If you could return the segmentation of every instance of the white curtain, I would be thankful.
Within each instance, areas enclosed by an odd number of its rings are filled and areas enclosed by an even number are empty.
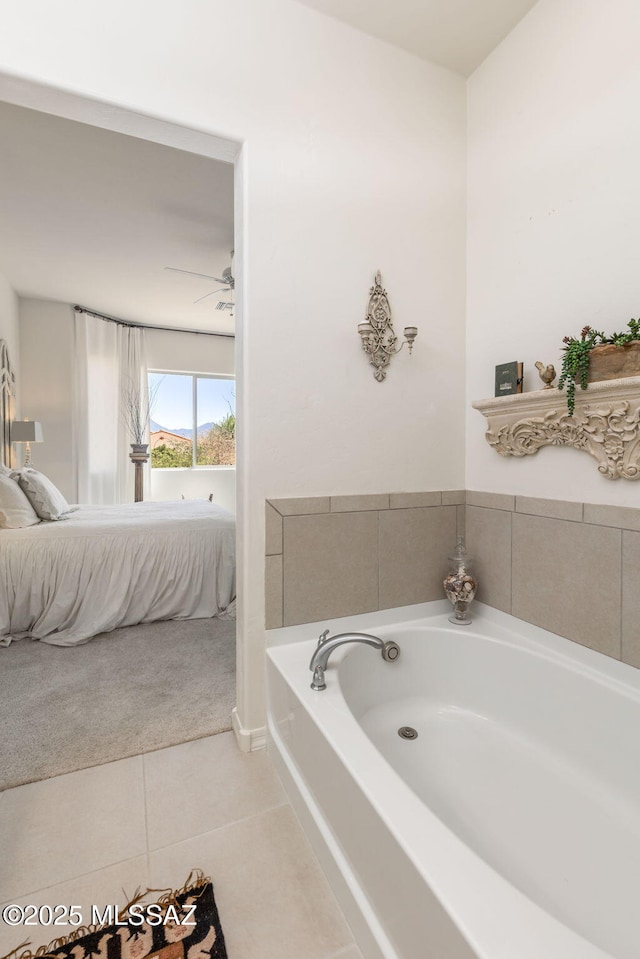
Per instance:
[[[107,321],[75,311],[76,390],[75,405],[75,430],[78,502],[99,505],[132,502],[134,498],[134,468],[129,458],[131,438],[124,413],[127,395],[131,384],[140,384],[140,397],[148,397],[144,330]]]

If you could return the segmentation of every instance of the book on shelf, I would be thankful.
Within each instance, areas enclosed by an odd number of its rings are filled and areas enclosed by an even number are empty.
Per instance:
[[[495,369],[495,396],[499,396],[522,393],[523,389],[523,363],[514,361],[507,363],[497,365]]]

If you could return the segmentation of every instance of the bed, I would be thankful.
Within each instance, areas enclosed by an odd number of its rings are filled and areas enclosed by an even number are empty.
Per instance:
[[[71,646],[85,643],[94,635],[120,627],[159,620],[200,618],[233,614],[235,606],[235,518],[230,512],[205,500],[171,502],[147,502],[115,506],[81,507],[57,522],[42,522],[26,528],[0,530],[0,645],[7,646],[12,640],[28,637],[54,645]]]

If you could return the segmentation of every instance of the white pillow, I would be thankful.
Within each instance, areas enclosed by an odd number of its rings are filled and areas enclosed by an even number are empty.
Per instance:
[[[71,507],[63,495],[51,481],[43,473],[31,468],[25,468],[11,474],[18,482],[21,489],[26,495],[37,515],[42,519],[52,521],[58,520],[79,507]]]
[[[0,473],[0,529],[16,529],[28,527],[38,524],[40,520],[25,494],[16,481],[6,474]]]

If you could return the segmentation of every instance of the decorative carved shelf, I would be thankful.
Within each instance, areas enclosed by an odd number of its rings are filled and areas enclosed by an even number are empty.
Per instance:
[[[640,376],[590,383],[586,390],[576,389],[576,401],[574,417],[568,415],[565,393],[555,388],[476,401],[471,405],[486,417],[488,422],[486,440],[500,455],[521,457],[535,454],[543,446],[569,446],[587,452],[597,460],[599,473],[610,479],[640,479]]]

